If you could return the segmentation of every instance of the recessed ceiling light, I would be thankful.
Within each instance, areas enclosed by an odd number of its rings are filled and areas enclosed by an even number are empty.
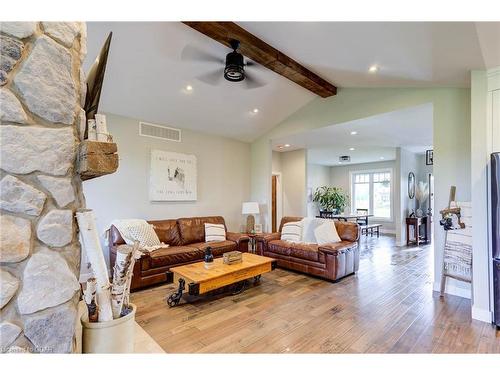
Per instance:
[[[354,151],[355,149],[356,148],[352,147],[348,149],[351,151]]]
[[[352,135],[356,135],[357,133],[357,131],[351,131],[350,134]]]
[[[380,159],[383,160],[386,158],[382,156],[381,155]]]
[[[339,161],[338,164],[342,164],[343,163]]]
[[[369,72],[372,73],[376,73],[378,70],[379,69],[378,66],[374,65],[373,65],[369,67]]]
[[[284,147],[287,148],[291,146],[290,144],[284,144]]]
[[[193,89],[193,87],[191,85],[187,85],[186,88],[187,91],[192,91]]]
[[[254,108],[252,112],[254,113],[258,113],[259,111],[259,109],[258,108]]]

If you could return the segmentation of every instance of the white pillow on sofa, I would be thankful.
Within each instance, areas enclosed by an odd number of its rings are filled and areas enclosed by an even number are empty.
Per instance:
[[[322,245],[330,243],[342,242],[337,232],[335,225],[333,221],[326,221],[314,229],[315,238],[318,245]]]
[[[224,224],[218,224],[206,223],[204,224],[205,228],[205,242],[224,241],[226,240],[226,233]]]
[[[301,242],[302,232],[302,224],[299,220],[299,222],[289,222],[284,224],[282,228],[281,235],[281,240],[297,243]]]

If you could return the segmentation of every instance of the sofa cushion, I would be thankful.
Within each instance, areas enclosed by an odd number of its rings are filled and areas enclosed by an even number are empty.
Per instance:
[[[160,241],[171,246],[177,246],[181,245],[181,239],[177,224],[177,220],[163,220],[147,221],[154,226],[154,229],[157,234]]]
[[[336,227],[333,221],[326,221],[319,226],[314,230],[314,234],[318,245],[322,245],[332,243],[337,243],[341,241],[339,235],[337,234]]]
[[[183,245],[189,244],[193,243],[204,242],[205,238],[205,230],[204,223],[225,224],[223,217],[219,216],[213,216],[211,217],[204,217],[182,218],[178,219],[177,221]]]
[[[314,244],[309,244],[302,243],[298,244],[293,244],[290,248],[290,256],[293,257],[313,261],[320,262],[320,254],[318,250],[318,245]],[[322,253],[321,256],[324,262],[324,256]]]
[[[357,223],[349,222],[345,222],[337,220],[336,219],[335,224],[337,231],[338,234],[343,241],[347,241],[354,242],[358,241],[359,237],[359,226]]]
[[[287,241],[279,240],[273,240],[268,243],[268,251],[274,253],[289,256],[290,254],[290,248],[293,244]]]
[[[218,224],[206,223],[204,224],[205,230],[205,242],[216,242],[225,241],[226,239],[226,233],[225,226],[222,224]]]
[[[166,248],[162,248],[155,250],[150,253],[151,265],[152,268],[181,264],[195,261],[202,260],[204,256],[204,252],[199,249],[195,247],[181,246],[173,246]]]
[[[334,254],[338,252],[342,252],[351,248],[353,248],[357,247],[357,242],[345,241],[340,241],[342,242],[328,244],[319,246],[321,250],[325,249],[325,252],[333,253]]]
[[[216,257],[221,255],[226,252],[233,251],[237,250],[237,243],[233,241],[225,240],[227,241],[207,242],[202,242],[190,244],[187,246],[195,247],[204,252],[206,248],[210,246],[212,249],[212,254]]]

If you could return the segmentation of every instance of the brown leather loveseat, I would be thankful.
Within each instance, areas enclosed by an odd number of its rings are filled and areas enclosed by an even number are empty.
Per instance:
[[[158,249],[142,256],[135,264],[131,286],[132,290],[164,282],[172,282],[172,275],[169,269],[176,266],[192,263],[203,260],[206,246],[211,246],[214,257],[220,257],[226,252],[237,250],[243,252],[248,252],[249,237],[243,234],[228,232],[226,227],[226,241],[212,242],[205,242],[204,223],[225,224],[224,218],[220,216],[198,217],[151,221],[147,221],[153,225],[160,241],[169,245],[169,247]],[[117,229],[112,225],[109,232],[110,263],[113,268],[116,258],[117,247],[126,243]]]
[[[302,217],[284,217],[281,222],[279,232],[263,235],[256,238],[258,254],[270,257],[276,259],[279,267],[298,271],[328,279],[334,281],[338,280],[357,271],[359,267],[359,251],[357,242],[359,238],[359,227],[357,223],[352,222],[332,221],[332,225],[334,224],[342,241],[337,243],[319,246],[316,244],[305,244],[288,242],[280,239],[282,227],[286,222],[300,221]]]

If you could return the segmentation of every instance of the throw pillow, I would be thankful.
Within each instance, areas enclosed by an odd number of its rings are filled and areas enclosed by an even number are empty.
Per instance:
[[[204,224],[205,228],[205,242],[221,241],[225,241],[226,239],[226,235],[225,226],[222,224],[218,224],[206,223]]]
[[[316,244],[317,242],[316,237],[314,232],[316,228],[328,221],[330,224],[332,221],[328,219],[320,218],[315,218],[307,217],[302,220],[302,242],[309,244]]]
[[[301,241],[302,227],[302,226],[301,222],[290,222],[283,225],[281,233],[281,240],[297,243]]]
[[[143,223],[138,223],[128,228],[130,236],[133,240],[139,242],[141,247],[161,246],[161,243],[155,231],[154,230],[152,225],[144,221]]]
[[[336,230],[334,222],[330,221],[326,221],[323,223],[314,230],[315,235],[317,244],[320,245],[331,243],[342,242]]]

